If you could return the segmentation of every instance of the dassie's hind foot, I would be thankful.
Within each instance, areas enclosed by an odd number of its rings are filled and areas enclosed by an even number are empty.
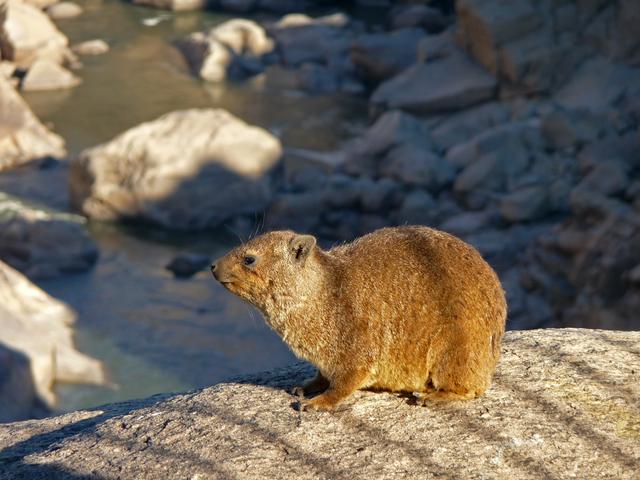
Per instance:
[[[310,394],[320,393],[326,390],[329,386],[329,382],[318,370],[313,378],[307,380],[300,386],[296,386],[292,389],[291,393],[296,396],[301,397]]]

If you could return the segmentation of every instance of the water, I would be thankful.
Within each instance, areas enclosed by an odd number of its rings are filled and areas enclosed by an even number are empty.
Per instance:
[[[212,384],[231,375],[267,369],[293,362],[292,354],[255,311],[215,283],[207,271],[187,280],[176,280],[164,267],[176,253],[189,249],[218,257],[239,241],[227,231],[182,235],[159,230],[91,223],[90,232],[100,249],[100,258],[95,268],[88,273],[39,282],[39,286],[76,309],[80,317],[76,326],[78,349],[104,361],[114,387],[59,386],[59,410],[70,410],[162,392],[183,390]],[[260,125],[279,135],[286,146],[324,150],[335,149],[366,121],[366,100],[348,96],[309,96],[268,85],[261,76],[241,83],[207,84],[193,77],[172,41],[189,33],[221,22],[232,17],[206,12],[171,13],[132,5],[118,0],[89,0],[82,3],[85,12],[77,18],[59,21],[58,26],[70,38],[70,44],[101,37],[112,46],[108,53],[94,57],[82,57],[83,68],[77,72],[84,82],[70,91],[26,93],[25,98],[42,121],[50,125],[65,138],[70,157],[89,147],[108,140],[126,129],[171,111],[186,108],[222,107],[252,124]],[[0,188],[60,208],[68,206],[65,163],[48,170],[18,170],[0,177]],[[141,21],[148,18],[163,19],[154,27],[145,27]]]

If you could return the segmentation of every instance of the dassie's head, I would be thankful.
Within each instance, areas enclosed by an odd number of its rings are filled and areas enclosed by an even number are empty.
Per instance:
[[[269,300],[285,301],[297,291],[296,285],[304,281],[305,270],[308,266],[308,261],[316,248],[316,240],[313,236],[297,234],[291,231],[276,231],[261,235],[235,248],[211,265],[213,276],[228,290],[258,307],[264,310]]]

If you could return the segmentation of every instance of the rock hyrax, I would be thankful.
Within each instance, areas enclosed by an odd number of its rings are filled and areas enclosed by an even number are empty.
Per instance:
[[[463,400],[479,396],[488,388],[499,357],[507,310],[504,292],[496,274],[473,247],[447,233],[421,226],[405,226],[378,230],[354,241],[325,251],[318,247],[314,237],[289,231],[275,231],[257,237],[231,251],[211,266],[213,274],[227,289],[256,306],[263,314],[267,322],[283,339],[296,355],[317,366],[317,376],[296,389],[297,393],[323,393],[303,403],[304,408],[329,410],[358,389],[365,388],[401,392],[420,392],[423,398],[437,400]]]

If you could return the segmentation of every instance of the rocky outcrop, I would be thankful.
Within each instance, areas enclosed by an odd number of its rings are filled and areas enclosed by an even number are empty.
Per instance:
[[[280,161],[281,147],[278,139],[263,129],[251,126],[223,110],[205,109],[195,109],[173,112],[128,130],[111,141],[84,151],[72,163],[70,177],[72,203],[89,217],[105,220],[138,217],[169,228],[190,230],[213,227],[233,217],[262,211],[272,198],[270,172]]]
[[[37,119],[28,106],[5,77],[0,75],[0,171],[39,158],[50,156],[58,157],[66,155],[63,139],[50,131]]]
[[[97,248],[85,230],[85,220],[79,216],[55,212],[27,205],[15,198],[0,192],[0,259],[31,278],[49,278],[65,273],[82,272],[92,267],[98,256]]]
[[[459,26],[458,37],[478,62],[504,81],[529,93],[553,90],[567,80],[575,68],[585,59],[597,53],[619,61],[637,60],[637,53],[631,45],[640,45],[640,35],[626,27],[638,15],[637,6],[631,7],[631,2],[623,1],[565,2],[560,4],[523,1],[506,6],[502,2],[481,0],[464,0],[456,3]]]
[[[102,384],[106,381],[100,362],[81,353],[74,348],[72,326],[75,320],[75,313],[65,304],[51,297],[21,274],[0,260],[0,317],[2,321],[0,332],[0,345],[23,355],[29,361],[11,359],[11,363],[22,362],[22,371],[14,369],[8,371],[10,375],[25,375],[24,364],[29,366],[32,379],[28,381],[23,388],[28,388],[32,381],[36,397],[26,404],[33,408],[33,403],[41,402],[50,407],[55,405],[56,399],[53,388],[57,382]],[[21,396],[25,399],[30,394],[4,387],[7,394]],[[5,397],[0,402],[12,403]]]
[[[307,366],[299,365],[260,375],[244,377],[203,390],[181,395],[163,395],[48,419],[0,425],[0,465],[5,478],[121,477],[126,478],[287,478],[293,475],[302,478],[450,478],[458,476],[504,478],[561,478],[574,471],[587,478],[635,479],[640,458],[640,421],[637,414],[638,382],[637,356],[638,332],[571,330],[542,330],[506,333],[503,354],[492,388],[482,397],[469,402],[417,405],[412,396],[360,391],[332,413],[297,412],[292,407],[297,401],[287,391],[312,372]]]

